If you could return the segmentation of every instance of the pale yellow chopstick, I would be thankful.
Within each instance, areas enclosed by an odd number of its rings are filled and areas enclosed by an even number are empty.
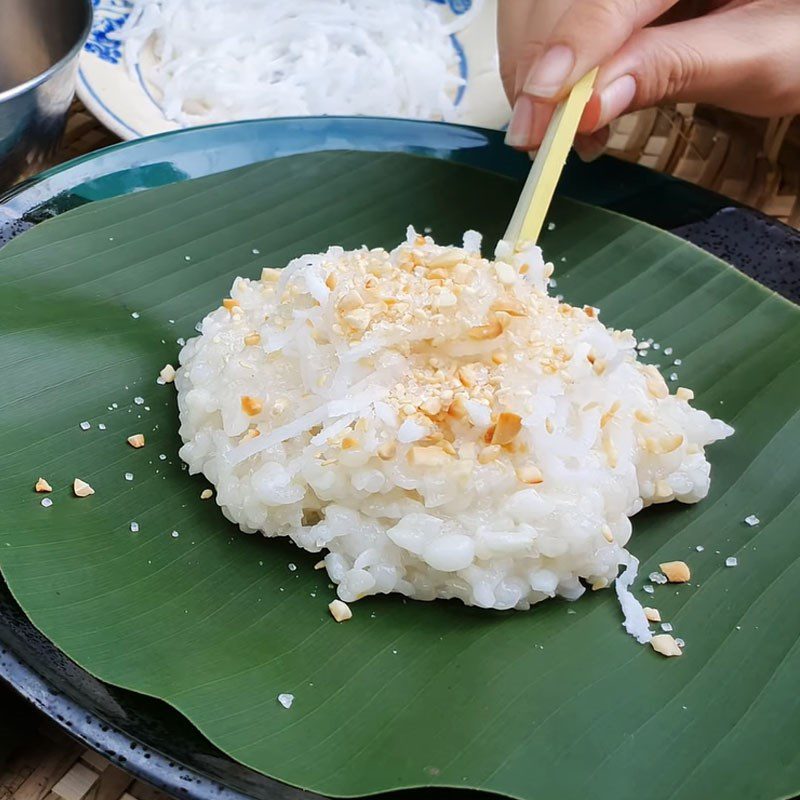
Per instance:
[[[503,239],[517,247],[523,243],[535,243],[541,231],[566,160],[573,143],[583,111],[591,96],[598,69],[594,69],[576,83],[568,96],[557,106],[542,143],[536,156],[505,235]]]

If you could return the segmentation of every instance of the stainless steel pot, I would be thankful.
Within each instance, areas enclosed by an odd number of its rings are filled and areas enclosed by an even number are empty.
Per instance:
[[[6,188],[16,181],[41,169],[53,155],[61,139],[68,109],[74,93],[78,57],[91,28],[92,14],[92,0],[0,0],[0,189]]]

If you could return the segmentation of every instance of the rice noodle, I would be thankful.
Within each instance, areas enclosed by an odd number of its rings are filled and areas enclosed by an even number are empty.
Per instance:
[[[335,115],[363,115],[452,120],[458,116],[454,98],[464,82],[459,73],[459,55],[450,34],[462,29],[479,10],[482,0],[475,0],[471,11],[446,24],[435,3],[417,0],[253,0],[134,0],[134,9],[117,37],[124,42],[126,63],[133,74],[137,68],[154,89],[166,117],[184,126],[270,116]]]

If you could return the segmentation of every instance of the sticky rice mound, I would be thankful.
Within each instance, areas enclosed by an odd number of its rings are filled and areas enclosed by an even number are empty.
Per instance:
[[[552,596],[575,600],[587,590],[611,586],[622,564],[629,566],[625,585],[616,587],[625,606],[633,561],[625,549],[632,532],[630,518],[647,505],[675,500],[693,504],[708,494],[710,471],[704,447],[733,433],[728,425],[691,406],[692,391],[679,387],[673,395],[656,367],[638,362],[635,335],[603,326],[594,307],[573,307],[546,293],[552,269],[535,246],[516,252],[501,242],[493,261],[480,256],[480,235],[468,231],[462,247],[443,247],[409,229],[406,240],[393,250],[334,248],[295,259],[283,269],[264,269],[260,279],[236,278],[229,297],[200,323],[200,334],[183,347],[177,378],[183,457],[192,473],[202,473],[214,484],[221,511],[245,532],[287,537],[304,550],[324,553],[324,564],[341,600],[350,602],[371,594],[397,592],[415,599],[457,598],[467,604],[492,609],[525,609]]]

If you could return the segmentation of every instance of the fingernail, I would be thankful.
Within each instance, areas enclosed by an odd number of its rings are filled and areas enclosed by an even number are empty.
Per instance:
[[[520,95],[515,102],[511,118],[505,139],[506,144],[512,147],[523,147],[528,144],[533,124],[534,113],[533,102],[530,98],[524,95]]]
[[[591,134],[597,127],[600,121],[601,109],[600,97],[597,93],[593,93],[584,110],[578,128],[578,132],[582,134]]]
[[[600,94],[600,123],[607,124],[612,120],[624,113],[633,102],[636,92],[636,81],[632,75],[626,74],[616,79],[602,90]]]
[[[591,163],[602,155],[606,148],[607,141],[598,139],[593,136],[588,137],[583,137],[575,140],[574,149],[581,160],[585,163]]]
[[[575,57],[571,49],[565,45],[555,45],[546,51],[542,57],[533,67],[524,86],[524,91],[532,95],[544,98],[553,98],[561,91],[575,64]]]

